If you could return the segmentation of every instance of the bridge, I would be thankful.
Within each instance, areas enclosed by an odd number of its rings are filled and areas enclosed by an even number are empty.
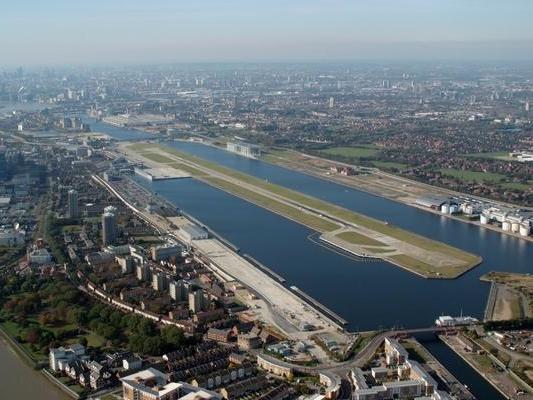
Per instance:
[[[385,339],[389,337],[406,336],[423,333],[432,333],[445,334],[455,332],[456,330],[466,326],[431,326],[433,327],[406,329],[400,329],[384,331],[377,334],[368,342],[366,346],[351,359],[346,361],[311,367],[304,366],[287,362],[276,358],[267,356],[270,362],[274,363],[283,368],[290,368],[292,371],[305,374],[317,374],[323,372],[329,372],[343,376],[350,370],[355,367],[361,367],[370,361]]]

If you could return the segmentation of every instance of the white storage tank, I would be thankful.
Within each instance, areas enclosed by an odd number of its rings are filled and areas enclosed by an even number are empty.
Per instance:
[[[446,203],[441,206],[441,213],[445,214],[449,214],[450,212],[450,205],[447,203]]]
[[[502,230],[505,231],[510,231],[511,229],[511,223],[508,221],[503,221],[502,224]]]
[[[451,214],[455,214],[459,212],[459,206],[455,204],[451,204],[449,207],[449,213]]]
[[[518,222],[513,222],[511,226],[511,228],[512,232],[517,233],[519,232],[520,228],[520,223]]]
[[[530,233],[530,225],[528,224],[522,224],[521,226],[520,224],[520,228],[519,232],[521,236],[528,236]]]
[[[489,223],[489,217],[485,214],[481,214],[480,217],[480,223],[484,225]]]

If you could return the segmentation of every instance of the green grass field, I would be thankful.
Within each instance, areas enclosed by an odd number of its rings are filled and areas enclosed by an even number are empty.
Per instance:
[[[385,244],[379,241],[373,239],[364,235],[354,232],[349,231],[347,232],[342,232],[336,235],[339,239],[344,240],[347,242],[363,246],[367,245],[370,246],[385,246]]]
[[[66,225],[61,228],[64,233],[68,233],[70,234],[75,233],[79,233],[82,229],[83,228],[79,225]]]
[[[461,180],[467,182],[500,182],[506,179],[505,175],[494,173],[485,172],[453,169],[440,169],[440,172],[444,175],[453,177]]]
[[[512,160],[511,156],[510,158],[509,156],[509,152],[503,151],[499,152],[477,153],[467,154],[463,155],[470,158],[492,159],[507,160],[505,161]]]
[[[142,156],[153,161],[161,163],[173,163],[176,161],[165,156],[160,154],[150,153],[143,153]]]
[[[374,156],[379,150],[375,146],[369,145],[364,146],[344,147],[333,147],[320,151],[320,153],[328,155],[345,157],[346,158],[352,158],[356,159],[361,158],[368,158]]]
[[[408,166],[407,164],[397,163],[398,162],[378,161],[372,161],[372,163],[376,168],[385,169],[395,169],[402,170],[407,168]]]
[[[502,183],[501,186],[502,187],[506,189],[515,190],[519,190],[523,191],[531,189],[533,189],[533,181],[529,181],[531,182],[527,184],[523,183],[518,183],[510,182]]]
[[[437,272],[444,276],[453,275],[457,272],[454,268],[450,268],[444,269],[440,267],[436,268],[431,265],[404,254],[401,254],[388,257],[392,260],[402,265],[409,265],[413,267],[418,272],[424,275],[436,275]]]

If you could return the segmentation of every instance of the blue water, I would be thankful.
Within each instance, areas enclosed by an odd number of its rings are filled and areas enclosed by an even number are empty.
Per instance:
[[[93,118],[87,117],[83,117],[82,119],[84,123],[88,123],[90,126],[92,132],[99,133],[106,133],[118,140],[133,140],[150,139],[154,139],[154,135],[152,134],[133,129],[114,126],[97,120]]]
[[[296,285],[348,320],[350,329],[370,329],[396,326],[415,327],[430,326],[437,315],[446,314],[457,315],[461,312],[481,318],[490,285],[478,280],[481,275],[492,270],[533,272],[533,263],[526,261],[533,258],[533,245],[526,241],[436,215],[334,183],[259,161],[242,157],[219,149],[191,142],[171,142],[170,146],[249,174],[302,192],[391,223],[401,227],[480,255],[485,259],[479,267],[455,280],[426,280],[385,262],[358,262],[335,253],[309,240],[311,230],[224,192],[193,180],[160,181],[153,184],[153,189],[186,211],[195,216],[242,249],[287,279],[288,284]]]
[[[458,355],[445,344],[439,340],[421,341],[426,349],[427,348],[433,356],[437,358],[443,366],[447,368],[453,375],[469,388],[470,392],[479,400],[502,400],[506,398],[472,368]]]
[[[255,160],[248,159],[217,149],[194,143],[174,142],[170,146],[235,169],[314,196],[399,226],[423,235],[481,255],[485,260],[480,266],[456,280],[448,281],[425,280],[385,262],[358,262],[335,253],[309,240],[311,230],[229,194],[194,180],[177,180],[153,182],[144,181],[146,185],[184,210],[198,218],[239,247],[287,279],[287,285],[295,284],[349,321],[348,329],[359,330],[396,326],[414,327],[431,325],[436,316],[442,313],[457,314],[461,311],[481,318],[489,286],[477,278],[491,270],[533,272],[533,245],[526,241],[422,211],[393,201]],[[452,373],[469,386],[479,400],[504,398],[441,342],[423,343]],[[102,130],[115,136],[106,125]],[[130,134],[122,132],[119,139],[124,139]]]

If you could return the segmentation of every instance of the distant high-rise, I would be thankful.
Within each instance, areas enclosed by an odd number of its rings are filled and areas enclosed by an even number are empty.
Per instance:
[[[160,272],[159,272],[152,274],[152,288],[157,291],[161,291],[165,289],[166,289],[168,282],[166,275]]]
[[[189,292],[188,297],[188,302],[189,310],[194,313],[196,313],[203,310],[204,305],[203,307],[204,300],[203,291],[201,290],[197,290],[193,292]]]
[[[524,106],[526,112],[529,112],[530,110],[530,105],[529,101],[526,101],[525,106],[525,108]]]
[[[137,279],[141,281],[149,281],[151,277],[151,271],[149,266],[147,265],[142,265],[140,264],[136,266],[136,271],[135,271]]]
[[[178,280],[180,281],[174,281],[169,283],[169,293],[170,297],[176,301],[180,301],[187,300],[188,294],[188,288],[182,280]]]
[[[330,97],[329,102],[329,107],[330,109],[334,108],[334,98],[332,97]]]
[[[77,218],[79,217],[78,196],[78,192],[72,189],[68,191],[68,217],[71,218]]]
[[[116,210],[114,207],[106,207],[103,215],[102,216],[102,240],[104,246],[112,244],[116,241],[117,235],[117,231]]]

